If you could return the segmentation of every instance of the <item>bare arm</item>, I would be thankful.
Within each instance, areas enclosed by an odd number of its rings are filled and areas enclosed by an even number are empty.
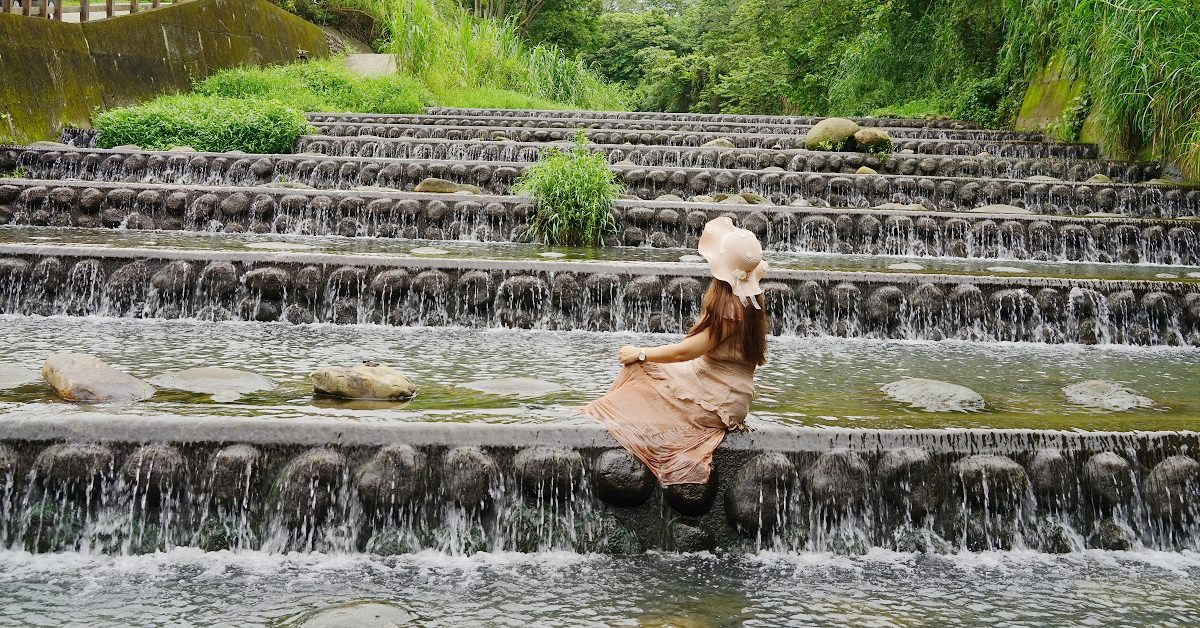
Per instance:
[[[677,343],[655,347],[642,348],[630,346],[621,347],[618,354],[619,361],[623,364],[638,362],[639,353],[645,353],[645,362],[671,363],[688,361],[699,357],[711,351],[717,344],[715,339],[710,333],[708,329],[698,334],[688,337]]]

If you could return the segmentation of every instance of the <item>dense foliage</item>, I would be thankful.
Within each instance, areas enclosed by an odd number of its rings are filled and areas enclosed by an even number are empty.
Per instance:
[[[1150,145],[1200,175],[1200,12],[1192,0],[772,0],[692,0],[681,5],[637,5],[637,11],[603,14],[597,44],[585,57],[607,77],[629,87],[635,109],[843,115],[947,116],[973,120],[990,126],[1012,123],[1030,79],[1056,54],[1064,56],[1067,69],[1083,82],[1085,89],[1058,129],[1064,139],[1075,139],[1088,112],[1093,112],[1101,138],[1110,149],[1134,153]]]
[[[344,70],[340,58],[297,64],[259,68],[246,67],[223,70],[195,85],[194,92],[204,95],[231,98],[274,99],[305,111],[350,111],[368,113],[419,113],[430,100],[430,96],[420,82],[412,78],[399,75],[371,77],[363,77]]]
[[[377,50],[395,54],[400,73],[417,78],[431,93],[435,103],[468,106],[493,106],[488,102],[477,102],[469,96],[505,101],[526,101],[539,106],[602,109],[620,109],[626,107],[623,91],[589,68],[579,57],[563,52],[559,43],[573,47],[591,46],[599,7],[587,10],[576,0],[548,0],[538,3],[513,3],[514,13],[475,6],[477,13],[451,0],[308,0],[292,5],[302,15],[321,23],[332,23],[368,35]],[[528,19],[520,13],[520,7],[539,11]],[[547,42],[543,44],[528,44],[528,40]],[[545,7],[561,7],[559,11],[550,11]]]
[[[614,233],[618,227],[612,211],[613,204],[623,190],[602,154],[588,152],[585,134],[578,132],[574,147],[567,151],[552,149],[538,162],[524,171],[514,187],[514,192],[531,196],[535,203],[535,210],[525,238],[550,245],[577,246],[602,246],[606,235]]]
[[[246,100],[194,95],[172,95],[157,98],[144,104],[107,111],[94,116],[93,125],[98,132],[97,145],[107,149],[121,145],[135,145],[146,149],[163,150],[179,146],[189,146],[199,151],[221,152],[234,150],[262,153],[289,153],[296,139],[309,128],[301,111],[274,100]]]

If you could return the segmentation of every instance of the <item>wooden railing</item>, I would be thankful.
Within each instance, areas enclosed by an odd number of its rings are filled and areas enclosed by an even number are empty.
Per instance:
[[[102,9],[99,2],[93,7],[88,0],[78,0],[78,4],[65,4],[60,0],[0,0],[0,13],[18,13],[25,16],[53,19],[61,21],[67,16],[67,21],[86,22],[95,19],[109,18],[120,15],[134,14],[145,8],[153,9],[165,4],[174,4],[165,0],[147,0],[141,4],[138,0],[130,0],[119,4],[111,0],[104,0]]]

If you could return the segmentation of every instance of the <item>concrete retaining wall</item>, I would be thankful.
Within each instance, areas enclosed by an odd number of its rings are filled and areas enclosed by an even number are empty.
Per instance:
[[[220,69],[246,64],[266,64],[290,62],[301,56],[324,56],[330,52],[323,30],[262,0],[235,2],[228,0],[196,0],[129,16],[78,24],[0,13],[0,142],[26,142],[50,138],[65,124],[87,126],[92,110],[132,104],[165,93],[188,89],[192,81],[204,78]]]

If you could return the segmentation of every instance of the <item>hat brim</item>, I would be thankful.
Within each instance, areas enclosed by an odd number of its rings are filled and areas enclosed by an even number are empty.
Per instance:
[[[697,248],[700,255],[707,260],[711,275],[715,278],[725,282],[731,286],[735,295],[739,297],[753,297],[763,293],[759,283],[769,269],[766,261],[761,261],[756,268],[743,279],[737,279],[735,274],[736,270],[727,258],[719,253],[721,243],[725,236],[738,229],[729,217],[723,216],[708,222],[700,237]]]

